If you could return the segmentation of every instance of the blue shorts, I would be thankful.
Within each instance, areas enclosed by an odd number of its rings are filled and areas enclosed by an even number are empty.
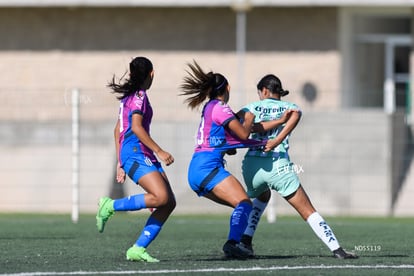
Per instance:
[[[143,176],[149,173],[156,171],[163,173],[164,171],[160,163],[151,161],[148,157],[143,154],[139,154],[135,153],[135,154],[128,156],[125,161],[122,162],[122,167],[128,176],[137,184],[139,184],[139,179]]]
[[[196,192],[199,197],[203,196],[208,193],[212,191],[214,187],[226,178],[231,175],[224,167],[224,161],[223,157],[221,153],[213,152],[196,152],[193,156],[189,166],[188,173],[188,181],[192,190]]]
[[[249,156],[245,156],[242,165],[242,173],[247,189],[247,193],[250,198],[255,198],[268,189],[276,190],[282,197],[287,197],[296,191],[300,187],[300,182],[297,174],[297,170],[295,165],[285,158],[263,157]]]

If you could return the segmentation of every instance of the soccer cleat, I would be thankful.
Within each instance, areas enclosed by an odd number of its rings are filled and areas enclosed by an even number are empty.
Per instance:
[[[254,256],[254,252],[253,248],[251,244],[246,244],[242,242],[241,241],[238,245],[237,243],[237,247],[245,253],[249,258],[253,258]]]
[[[105,225],[109,218],[114,215],[115,212],[113,206],[113,202],[114,202],[111,198],[107,197],[102,197],[99,202],[98,207],[99,205],[98,211],[96,216],[97,224],[97,229],[101,234],[104,230]]]
[[[333,256],[334,258],[343,259],[356,259],[359,257],[355,254],[350,252],[346,252],[342,247],[339,247],[339,248],[333,251]]]
[[[130,261],[142,261],[152,263],[159,262],[159,260],[149,255],[144,247],[139,247],[135,245],[134,245],[126,251],[126,259]]]
[[[248,258],[248,254],[240,248],[239,247],[237,242],[233,240],[229,240],[224,244],[223,249],[224,253],[226,258],[241,259],[246,259]]]
[[[249,258],[253,258],[254,256],[254,251],[252,245],[252,241],[253,237],[246,234],[243,234],[241,238],[241,240],[239,244],[240,249],[246,252],[247,253]]]

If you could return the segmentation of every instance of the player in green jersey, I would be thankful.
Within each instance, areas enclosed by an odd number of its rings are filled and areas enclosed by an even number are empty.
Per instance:
[[[241,119],[247,111],[255,114],[255,124],[252,135],[254,139],[269,140],[264,148],[252,148],[247,151],[242,164],[242,171],[248,194],[250,198],[254,198],[253,203],[253,209],[250,214],[248,226],[243,235],[240,245],[250,256],[254,256],[252,245],[252,239],[261,216],[271,198],[271,189],[277,191],[301,216],[309,225],[315,233],[333,253],[334,257],[342,259],[358,258],[355,254],[343,250],[330,227],[316,210],[300,183],[297,173],[297,167],[290,160],[288,152],[289,146],[288,138],[297,125],[301,117],[301,111],[297,105],[280,100],[290,92],[283,89],[280,79],[272,74],[262,77],[257,86],[260,101],[254,102],[244,107],[238,114]]]

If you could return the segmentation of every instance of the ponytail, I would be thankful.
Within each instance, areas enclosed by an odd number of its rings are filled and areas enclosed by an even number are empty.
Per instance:
[[[188,63],[189,70],[187,70],[188,76],[184,77],[183,85],[182,83],[181,88],[183,92],[179,95],[185,96],[189,96],[185,101],[192,110],[202,104],[207,98],[211,100],[226,93],[227,86],[228,82],[226,78],[222,75],[218,73],[209,72],[205,73],[199,65],[194,60],[193,64]]]
[[[120,100],[134,93],[138,90],[142,89],[143,90],[149,89],[152,83],[151,73],[153,70],[153,66],[150,60],[144,57],[136,57],[130,62],[129,67],[130,75],[129,73],[129,78],[125,78],[126,72],[121,78],[117,84],[115,80],[115,76],[113,76],[111,81],[109,82],[107,86],[112,89],[111,93],[118,94],[117,98]]]

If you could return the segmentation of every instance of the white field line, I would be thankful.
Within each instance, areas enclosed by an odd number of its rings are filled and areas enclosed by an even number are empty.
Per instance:
[[[324,270],[337,269],[401,269],[414,270],[414,264],[408,264],[406,265],[320,265],[298,266],[280,266],[262,267],[240,268],[224,268],[202,269],[163,270],[143,270],[121,271],[84,271],[62,272],[30,272],[6,274],[0,274],[0,276],[37,276],[60,275],[58,276],[67,275],[96,275],[98,274],[103,275],[107,274],[114,275],[145,274],[158,274],[181,273],[196,273],[227,272],[238,272],[261,271],[270,271],[293,270],[320,269]]]

